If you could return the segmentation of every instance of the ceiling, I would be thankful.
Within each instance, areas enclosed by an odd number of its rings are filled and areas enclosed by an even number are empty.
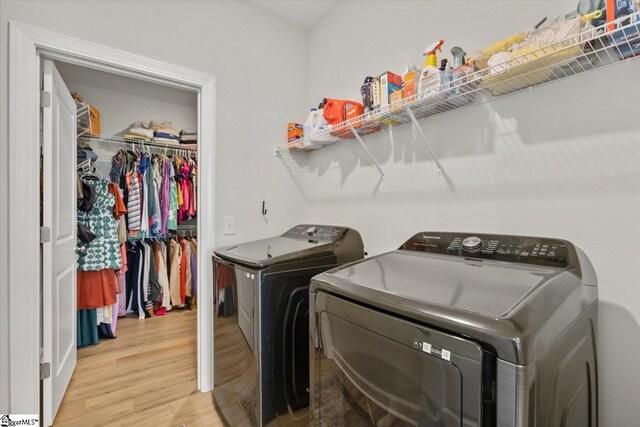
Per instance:
[[[341,0],[276,0],[272,1],[268,0],[247,0],[246,2],[254,6],[264,10],[271,14],[283,19],[305,29],[310,29],[333,9]]]

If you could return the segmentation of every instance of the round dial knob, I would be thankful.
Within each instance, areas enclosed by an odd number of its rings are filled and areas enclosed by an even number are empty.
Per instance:
[[[317,233],[318,231],[317,227],[314,226],[307,228],[306,233],[309,235],[313,235]]]
[[[470,251],[478,249],[482,247],[482,241],[479,237],[473,236],[469,237],[468,237],[463,240],[462,245],[463,249]]]

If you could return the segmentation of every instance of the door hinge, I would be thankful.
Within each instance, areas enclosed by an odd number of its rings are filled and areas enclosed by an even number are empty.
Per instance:
[[[40,94],[40,104],[41,108],[51,107],[51,93],[47,91],[41,91]]]
[[[40,227],[40,243],[46,243],[50,241],[51,235],[51,231],[50,227]]]
[[[51,366],[49,362],[45,362],[47,363],[40,363],[40,379],[42,380],[47,379],[50,377],[51,371]]]

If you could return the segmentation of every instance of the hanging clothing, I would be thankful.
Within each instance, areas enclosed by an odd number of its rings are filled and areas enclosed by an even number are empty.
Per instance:
[[[77,347],[86,347],[92,345],[96,345],[98,342],[98,333],[97,322],[96,309],[89,309],[85,310],[77,310]]]
[[[77,309],[88,309],[97,308],[116,303],[117,299],[118,287],[115,271],[112,269],[105,269],[97,271],[77,271]]]
[[[180,280],[180,267],[182,256],[181,248],[177,241],[173,240],[169,240],[168,254],[170,260],[169,279],[171,302],[172,306],[181,306],[182,304]]]
[[[128,262],[126,276],[126,309],[127,313],[134,313],[138,314],[142,311],[139,303],[141,291],[140,290],[142,283],[142,272],[144,261],[144,255],[141,249],[135,241],[127,242],[127,256]]]
[[[86,226],[96,234],[96,238],[87,244],[78,240],[78,245],[80,249],[77,265],[79,271],[96,271],[104,269],[119,269],[122,264],[120,249],[120,244],[117,233],[118,219],[122,214],[126,213],[126,208],[116,189],[105,180],[82,179],[95,190],[96,200],[91,210],[87,212],[78,211],[78,222]]]
[[[142,202],[141,177],[137,169],[137,168],[125,174],[128,198],[127,203],[128,216],[127,214],[128,226],[128,230],[131,232],[135,232],[141,229],[142,211]]]
[[[117,306],[117,316],[121,317],[126,315],[126,273],[120,272],[116,273],[116,277],[118,285],[118,293],[116,296],[118,308]]]
[[[166,261],[162,250],[160,242],[154,242],[154,250],[156,254],[156,258],[157,262],[156,264],[157,270],[158,280],[161,290],[161,307],[163,307],[167,310],[171,309],[170,295],[169,288],[169,281],[167,273]]]
[[[187,254],[186,249],[181,239],[179,239],[178,243],[180,246],[181,251],[180,264],[180,292],[181,304],[184,305],[186,301],[187,275],[188,270],[187,265]]]
[[[179,205],[178,192],[178,187],[176,182],[172,180],[170,184],[169,209],[168,214],[167,226],[168,230],[177,230],[178,218],[178,209]]]
[[[170,159],[165,158],[161,160],[162,170],[162,180],[160,196],[161,210],[161,231],[164,235],[168,233],[168,225],[170,210],[170,198],[171,176],[171,170],[172,168]]]
[[[120,187],[128,212],[126,219],[129,238],[153,237],[167,234],[171,231],[176,230],[179,223],[197,217],[197,164],[195,160],[178,156],[170,157],[163,155],[151,155],[147,153],[132,153],[121,150],[112,159],[110,179]]]

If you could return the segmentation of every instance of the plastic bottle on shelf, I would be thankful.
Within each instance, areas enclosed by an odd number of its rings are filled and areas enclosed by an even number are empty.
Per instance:
[[[435,92],[438,90],[441,82],[440,76],[440,72],[437,61],[436,50],[442,51],[441,47],[444,42],[442,39],[429,45],[423,54],[426,58],[420,77],[418,84],[418,91],[419,97],[423,97]]]
[[[448,90],[451,86],[452,88],[453,72],[452,68],[448,66],[448,59],[442,59],[440,69],[439,67],[440,75],[440,86],[442,90],[448,92]]]
[[[320,146],[328,144],[338,139],[327,132],[326,135],[321,135],[330,129],[323,115],[323,104],[321,103],[318,108],[312,108],[306,120],[303,125],[303,132],[305,144],[305,148],[315,149]]]
[[[417,86],[417,81],[419,77],[419,72],[417,68],[414,64],[407,63],[404,71],[402,75],[403,93],[403,99],[409,99],[416,94]]]
[[[313,141],[313,137],[314,133],[317,133],[318,123],[318,112],[316,108],[312,108],[309,113],[307,118],[303,125],[303,131],[304,143],[303,148],[316,148],[320,146]],[[320,118],[322,117],[320,114]]]
[[[303,136],[306,138],[311,136],[313,128],[314,128],[316,122],[317,110],[316,108],[312,108],[309,113],[306,120],[303,125]]]
[[[461,91],[460,86],[465,84],[469,80],[466,78],[468,73],[473,73],[473,67],[465,64],[465,58],[466,52],[461,48],[456,46],[451,49],[451,52],[453,56],[453,73],[452,77],[453,81],[453,86],[456,86],[455,93],[460,95]]]

